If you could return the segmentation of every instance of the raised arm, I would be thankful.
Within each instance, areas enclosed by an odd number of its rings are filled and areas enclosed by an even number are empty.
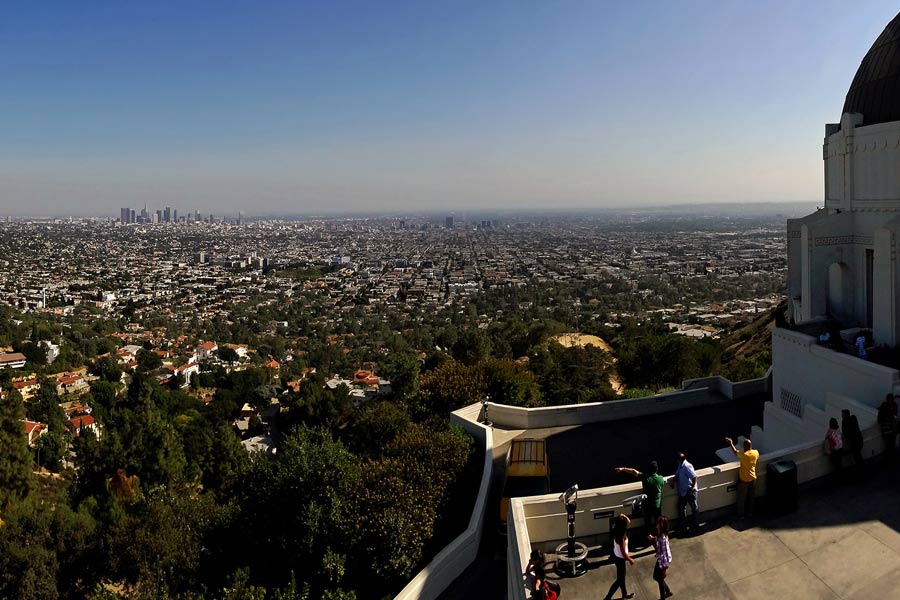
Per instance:
[[[726,436],[725,440],[729,445],[731,449],[737,456],[738,452],[738,451],[733,442],[732,438]]]
[[[639,472],[637,469],[625,467],[616,467],[614,470],[619,473],[627,473],[635,477],[639,476]]]

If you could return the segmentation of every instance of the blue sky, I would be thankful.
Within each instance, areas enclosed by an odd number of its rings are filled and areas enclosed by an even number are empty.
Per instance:
[[[821,147],[825,122],[837,122],[846,91],[863,55],[897,10],[895,2],[804,1],[612,2],[289,2],[180,1],[176,2],[3,2],[0,11],[0,213],[117,214],[118,206],[163,205],[213,212],[294,213],[484,208],[589,208],[699,202],[817,201],[822,199]]]

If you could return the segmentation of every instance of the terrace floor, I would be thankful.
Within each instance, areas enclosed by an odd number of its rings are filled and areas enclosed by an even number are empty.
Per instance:
[[[673,560],[668,581],[675,597],[697,600],[820,599],[900,598],[900,467],[882,467],[877,456],[859,472],[840,482],[830,478],[802,487],[798,512],[782,516],[761,516],[741,522],[722,520],[704,524],[696,535],[671,539]],[[602,599],[615,577],[615,569],[608,557],[608,548],[598,547],[591,550],[588,574],[576,579],[559,579],[566,599]],[[637,563],[627,569],[628,592],[636,592],[636,598],[658,598],[658,589],[651,576],[655,559],[651,546],[632,551]],[[629,539],[636,543],[639,531],[632,531]]]

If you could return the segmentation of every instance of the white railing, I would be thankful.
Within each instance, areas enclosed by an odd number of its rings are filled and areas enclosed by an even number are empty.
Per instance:
[[[533,429],[566,426],[631,418],[701,406],[728,399],[721,396],[711,396],[706,388],[698,388],[685,391],[674,392],[634,399],[625,399],[601,402],[536,408],[528,408],[489,403],[489,416],[494,425],[510,429]]]

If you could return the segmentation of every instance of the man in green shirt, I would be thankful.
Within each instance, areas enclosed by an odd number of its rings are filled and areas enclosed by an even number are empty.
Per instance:
[[[661,513],[662,490],[665,483],[664,479],[658,472],[659,469],[657,461],[651,461],[648,472],[641,472],[634,468],[622,467],[615,468],[616,472],[630,474],[642,482],[642,492],[646,495],[646,499],[643,504],[642,508],[645,528],[650,532],[654,532],[656,528],[656,522]]]

